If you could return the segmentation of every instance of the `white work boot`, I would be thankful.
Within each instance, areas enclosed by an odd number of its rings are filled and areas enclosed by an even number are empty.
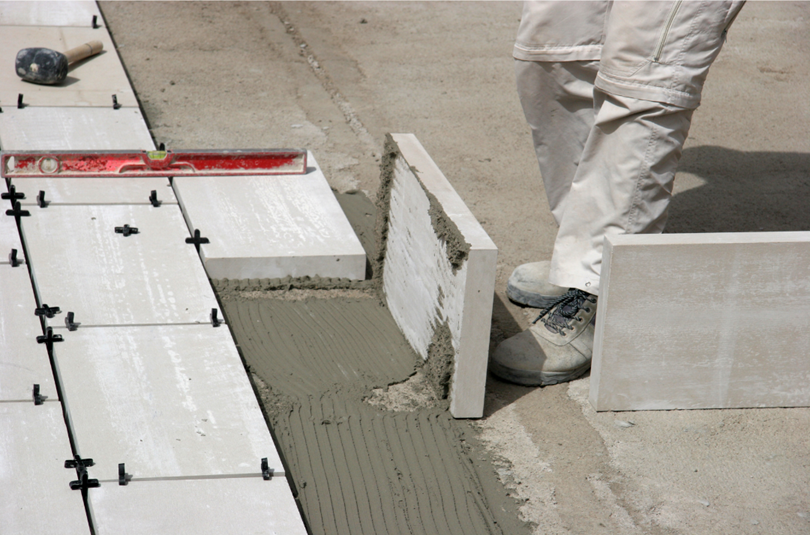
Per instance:
[[[502,342],[496,349],[490,361],[489,370],[495,375],[510,382],[528,386],[539,386],[550,385],[572,380],[584,374],[590,367],[593,351],[594,329],[593,320],[597,306],[597,297],[573,287],[555,301],[551,307],[545,309],[530,328]]]
[[[523,264],[514,269],[507,283],[507,295],[514,303],[536,308],[547,308],[569,289],[553,285],[548,282],[550,267],[550,262],[545,261]]]

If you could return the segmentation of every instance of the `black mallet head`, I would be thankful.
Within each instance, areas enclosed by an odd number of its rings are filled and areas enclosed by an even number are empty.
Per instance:
[[[68,61],[66,56],[60,52],[45,48],[24,48],[17,53],[15,66],[17,74],[24,80],[30,82],[49,85],[58,84],[64,81],[67,75],[68,69]]]
[[[62,83],[67,76],[68,66],[80,60],[98,53],[103,49],[103,44],[99,41],[91,41],[64,53],[45,48],[26,48],[19,51],[16,58],[15,67],[17,73],[23,80],[34,83],[52,85]]]

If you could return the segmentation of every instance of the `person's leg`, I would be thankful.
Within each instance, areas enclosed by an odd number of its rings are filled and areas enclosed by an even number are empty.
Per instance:
[[[555,220],[560,223],[564,209],[564,203],[583,152],[586,140],[594,124],[594,83],[598,70],[599,61],[542,62],[515,60],[515,69],[518,94],[526,120],[531,130],[534,147],[550,208]]]
[[[490,366],[494,374],[510,381],[528,385],[553,384],[575,378],[589,369],[593,348],[593,318],[596,308],[604,236],[614,233],[662,232],[675,170],[689,128],[692,111],[699,104],[703,81],[725,38],[725,34],[741,6],[741,2],[618,2],[612,5],[596,87],[595,100],[597,114],[567,196],[552,259],[550,283],[572,289],[540,317],[533,327],[501,343],[493,355]]]
[[[598,295],[604,236],[615,234],[660,233],[664,229],[675,171],[687,136],[693,111],[698,106],[703,85],[711,65],[722,47],[726,32],[742,6],[741,1],[614,2],[609,18],[595,92],[596,119],[587,141],[569,193],[553,253],[549,280],[551,284],[576,288]]]
[[[526,120],[531,130],[536,154],[551,212],[559,225],[563,213],[565,201],[582,154],[584,145],[594,121],[593,99],[594,83],[598,68],[598,61],[543,62],[515,60],[515,68],[518,93]],[[550,261],[539,261],[520,265],[512,273],[507,283],[507,295],[514,303],[540,308],[550,305],[556,297],[565,293],[568,289],[548,283]]]
[[[570,190],[567,207],[555,242],[549,279],[551,284],[577,288],[598,296],[603,244],[605,235],[648,233],[661,233],[664,228],[676,168],[689,129],[692,110],[661,103],[605,94],[597,89],[596,96],[597,120],[586,143],[581,162]]]
[[[551,212],[559,225],[563,213],[565,202],[588,134],[593,124],[593,89],[603,42],[608,1],[589,2],[526,2],[514,50],[517,89],[526,120],[531,129],[534,147]],[[544,260],[517,266],[507,281],[507,296],[514,302],[525,306],[546,307],[568,290],[548,283],[550,261]]]

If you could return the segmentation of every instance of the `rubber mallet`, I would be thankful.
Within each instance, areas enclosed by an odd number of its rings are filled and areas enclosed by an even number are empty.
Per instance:
[[[53,85],[62,83],[66,78],[69,65],[83,59],[99,53],[103,48],[103,44],[99,41],[92,41],[63,53],[45,48],[26,48],[19,51],[16,57],[16,72],[24,80],[32,83]]]

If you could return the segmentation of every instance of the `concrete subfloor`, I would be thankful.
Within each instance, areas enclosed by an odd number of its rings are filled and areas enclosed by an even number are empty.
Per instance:
[[[103,2],[101,6],[156,140],[178,148],[306,147],[316,153],[333,187],[341,191],[359,189],[373,196],[377,186],[379,159],[385,132],[414,132],[500,248],[491,345],[525,328],[531,315],[510,304],[504,295],[506,278],[517,264],[549,257],[555,233],[515,89],[510,52],[520,14],[519,2],[455,2],[401,3],[322,2],[302,3]],[[480,438],[502,457],[500,476],[521,500],[524,518],[537,524],[536,533],[743,533],[808,533],[810,524],[810,409],[714,410],[596,414],[587,403],[588,377],[570,384],[544,388],[521,388],[489,379],[485,419],[479,420]],[[766,2],[746,5],[730,32],[728,42],[713,67],[684,152],[670,214],[669,232],[810,230],[810,154],[810,49],[810,3]]]

